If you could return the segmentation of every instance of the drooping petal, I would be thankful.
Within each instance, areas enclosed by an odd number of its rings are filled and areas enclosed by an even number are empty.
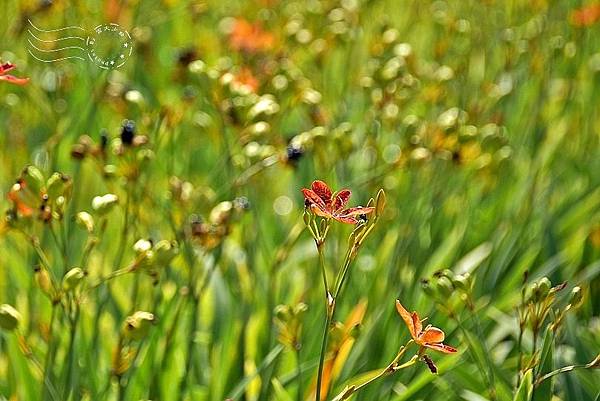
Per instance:
[[[446,353],[456,353],[457,349],[448,345],[440,343],[426,343],[422,346],[441,352]]]
[[[422,332],[420,336],[420,340],[425,343],[440,343],[444,341],[445,337],[444,332],[440,329],[436,327],[428,327]]]
[[[368,214],[374,211],[374,207],[364,207],[358,206],[360,207],[355,207],[343,210],[340,214],[341,215],[348,215],[352,216],[353,215],[357,215]]]
[[[413,314],[409,313],[402,305],[399,300],[396,300],[396,308],[398,312],[404,321],[408,328],[412,338],[416,338],[418,333],[417,333],[413,317]],[[420,320],[418,320],[418,316],[416,317],[420,324]]]
[[[341,190],[335,194],[335,198],[333,206],[333,209],[337,211],[338,210],[342,209],[345,207],[349,200],[351,195],[351,191],[347,189],[343,189]]]
[[[11,75],[0,75],[0,81],[5,81],[13,84],[20,85],[24,85],[28,83],[29,82],[29,78],[18,78]]]
[[[311,187],[315,194],[317,194],[326,204],[330,204],[332,196],[332,192],[328,185],[322,181],[318,180],[313,181],[313,182]]]
[[[355,224],[358,222],[357,219],[351,216],[336,215],[332,215],[334,219],[343,223],[350,224]]]

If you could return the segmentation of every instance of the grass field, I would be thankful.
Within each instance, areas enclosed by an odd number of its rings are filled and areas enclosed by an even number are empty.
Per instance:
[[[600,397],[600,4],[591,1],[269,0],[104,0],[4,0],[0,6],[0,210],[0,400],[20,401],[107,400],[282,401],[333,400],[598,401]],[[112,22],[131,36],[93,30]],[[99,68],[103,61],[123,63],[119,68]]]

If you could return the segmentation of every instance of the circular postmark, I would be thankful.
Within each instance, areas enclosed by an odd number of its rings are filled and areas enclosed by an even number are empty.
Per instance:
[[[121,67],[132,54],[132,40],[130,34],[126,31],[116,24],[112,23],[97,26],[94,30],[92,35],[88,36],[86,41],[88,57],[94,63],[101,68],[106,69],[115,69]]]

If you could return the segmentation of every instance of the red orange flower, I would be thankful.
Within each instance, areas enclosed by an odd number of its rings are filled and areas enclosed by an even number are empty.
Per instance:
[[[593,3],[574,10],[571,15],[571,19],[572,23],[576,26],[582,27],[586,27],[590,26],[594,24],[600,20],[600,3]]]
[[[231,47],[235,50],[253,53],[270,50],[274,44],[274,37],[271,33],[266,31],[257,23],[253,24],[244,19],[238,18],[235,21],[229,34],[229,42]]]
[[[305,203],[315,215],[329,219],[334,219],[343,223],[354,224],[358,222],[356,216],[370,213],[375,209],[372,207],[364,207],[360,206],[348,209],[344,209],[351,195],[351,191],[347,189],[343,189],[335,193],[333,193],[326,183],[316,179],[312,184],[310,189],[302,189],[305,199]]]
[[[0,81],[5,81],[13,84],[20,85],[24,85],[29,82],[29,78],[18,78],[11,75],[6,75],[7,72],[12,70],[17,67],[9,62],[5,63],[0,63]]]
[[[422,321],[416,312],[409,313],[402,305],[399,300],[396,300],[396,309],[406,324],[415,343],[424,348],[428,348],[445,353],[454,353],[458,350],[448,345],[442,344],[445,338],[445,334],[441,329],[428,325],[424,330],[422,326]]]

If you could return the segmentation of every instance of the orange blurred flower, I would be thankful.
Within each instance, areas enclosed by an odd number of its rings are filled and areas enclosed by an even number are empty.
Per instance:
[[[574,26],[585,27],[591,26],[600,20],[600,3],[593,3],[574,10],[571,15],[571,20]]]
[[[352,224],[356,224],[358,221],[355,216],[371,213],[374,209],[373,207],[364,207],[360,206],[348,209],[344,209],[351,195],[351,191],[347,189],[342,189],[334,194],[325,182],[316,179],[312,184],[311,189],[302,189],[305,199],[305,203],[315,215],[329,219],[332,218],[343,223]]]
[[[5,81],[13,84],[20,85],[24,85],[29,82],[29,78],[18,78],[11,75],[6,75],[7,72],[12,70],[17,67],[9,62],[5,63],[0,63],[0,81]]]
[[[27,205],[24,194],[26,185],[23,180],[19,180],[18,182],[13,185],[8,193],[8,198],[13,204],[17,212],[22,216],[26,217],[31,216],[33,212],[33,208]]]
[[[233,84],[237,87],[243,87],[247,88],[250,92],[255,93],[257,92],[260,84],[258,79],[255,77],[250,69],[243,66],[238,73],[234,75]]]
[[[427,348],[446,353],[454,353],[458,350],[448,345],[442,344],[445,338],[445,334],[441,329],[428,325],[424,330],[422,326],[422,321],[416,312],[409,313],[402,305],[399,300],[396,300],[396,309],[406,324],[414,341],[423,348]]]
[[[271,33],[264,30],[259,23],[255,23],[253,24],[244,19],[238,18],[235,21],[229,35],[229,41],[230,45],[234,50],[255,53],[270,50],[274,44],[274,37]]]

